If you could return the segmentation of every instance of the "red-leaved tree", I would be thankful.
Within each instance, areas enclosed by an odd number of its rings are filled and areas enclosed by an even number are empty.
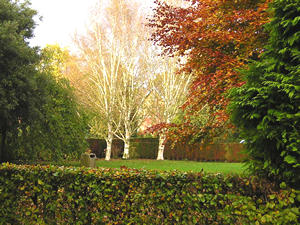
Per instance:
[[[226,97],[226,92],[232,88],[243,84],[242,80],[237,70],[245,67],[250,59],[258,58],[263,49],[262,48],[267,39],[267,34],[263,32],[263,26],[269,19],[267,11],[269,0],[183,0],[187,3],[184,7],[180,7],[169,5],[161,0],[154,0],[157,6],[154,10],[153,16],[149,20],[149,26],[153,28],[152,41],[163,48],[163,54],[170,55],[176,54],[188,58],[182,68],[186,72],[193,72],[194,76],[194,81],[190,89],[190,94],[187,103],[182,107],[185,111],[185,119],[177,129],[171,129],[176,133],[180,133],[180,136],[191,136],[200,131],[203,135],[210,136],[217,133],[216,131],[228,124],[228,116],[226,113],[226,108],[228,104]],[[190,121],[205,107],[210,119],[201,127],[197,127]]]

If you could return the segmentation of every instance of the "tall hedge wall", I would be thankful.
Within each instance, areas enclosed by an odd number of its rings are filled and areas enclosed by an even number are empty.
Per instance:
[[[130,158],[135,158],[150,159],[154,159],[157,157],[158,147],[158,139],[156,138],[135,138],[131,140],[130,153]]]
[[[274,224],[278,225],[283,224],[293,225],[299,222],[299,191],[291,189],[277,189],[272,184],[258,180],[254,177],[246,178],[198,173],[162,172],[124,169],[106,169],[102,168],[96,169],[44,166],[18,166],[11,164],[1,164],[0,169],[0,224],[220,224],[224,225],[229,224]]]
[[[156,138],[133,138],[129,141],[131,142],[130,151],[130,158],[141,158],[152,159],[156,158],[158,149],[158,139]],[[92,152],[96,154],[98,158],[104,158],[105,156],[106,142],[104,139],[87,139],[88,142],[92,151]],[[114,139],[112,145],[112,158],[119,158],[122,156],[123,152],[124,145],[123,141],[118,139]]]
[[[107,145],[105,140],[103,139],[88,139],[89,146],[92,151],[92,152],[96,154],[97,158],[104,158],[105,156],[105,150]],[[118,139],[114,139],[112,143],[112,147],[111,158],[119,158],[122,156],[124,145],[123,141]]]
[[[243,152],[244,144],[234,143],[215,144],[205,145],[197,143],[193,144],[185,144],[179,143],[174,146],[174,148],[170,147],[172,143],[167,143],[165,149],[164,155],[165,159],[177,160],[184,160],[207,161],[218,161],[241,162],[246,156]],[[132,138],[131,141],[130,154],[130,158],[134,159],[135,158],[154,159],[157,157],[158,145],[158,138]],[[104,149],[106,148],[106,144],[105,140],[95,139],[89,139],[88,141],[92,150],[97,156],[99,158],[104,158]],[[124,143],[120,140],[114,140],[113,143],[112,154],[112,158],[120,158],[122,154]]]
[[[172,149],[171,143],[167,143],[164,155],[165,159],[180,160],[184,160],[207,161],[221,161],[236,162],[240,162],[244,160],[246,156],[243,152],[243,148],[244,148],[243,144],[235,143],[210,144],[205,145],[197,143],[193,144],[184,144],[180,143],[176,144]]]

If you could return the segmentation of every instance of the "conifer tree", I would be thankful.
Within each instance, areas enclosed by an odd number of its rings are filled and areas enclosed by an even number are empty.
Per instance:
[[[37,90],[36,77],[37,72],[35,66],[39,59],[36,49],[29,46],[28,40],[33,37],[33,32],[35,25],[33,18],[36,12],[29,7],[28,1],[21,2],[16,0],[0,0],[0,135],[1,139],[0,154],[0,162],[6,160],[9,154],[7,150],[8,140],[12,133],[16,133],[21,124],[26,124],[32,118],[36,117],[39,111],[38,107],[39,95]]]
[[[269,41],[265,51],[259,61],[252,62],[248,70],[242,72],[245,78],[246,84],[238,88],[234,89],[231,93],[231,103],[230,108],[232,120],[239,130],[242,138],[246,140],[246,147],[250,157],[249,162],[249,169],[257,174],[268,177],[278,182],[284,181],[292,185],[299,182],[300,154],[300,68],[300,0],[275,0],[271,5],[273,16],[271,22],[266,25],[266,29],[269,33]]]

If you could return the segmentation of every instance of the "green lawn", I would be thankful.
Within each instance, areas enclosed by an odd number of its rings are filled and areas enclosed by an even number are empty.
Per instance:
[[[200,172],[202,169],[206,172],[215,173],[220,173],[227,174],[231,173],[240,174],[245,170],[244,164],[240,163],[236,163],[214,162],[206,162],[186,161],[182,161],[166,160],[162,161],[152,160],[118,160],[114,159],[110,161],[100,160],[98,159],[96,163],[98,167],[116,168],[120,168],[121,166],[125,166],[129,168],[144,169],[158,170],[167,171],[173,170],[186,171]]]
[[[245,170],[245,165],[242,163],[237,163],[215,162],[208,162],[186,161],[165,160],[163,161],[145,159],[127,160],[117,159],[113,159],[109,161],[105,161],[104,159],[99,159],[95,162],[98,167],[113,168],[120,168],[121,166],[125,166],[129,168],[144,169],[166,171],[176,170],[185,172],[189,171],[196,172],[200,172],[203,168],[203,171],[211,173],[234,174],[242,174]],[[80,166],[80,161],[66,161],[64,162],[39,162],[38,164],[48,165],[49,164],[60,166],[64,165],[65,166],[76,166],[74,167]]]

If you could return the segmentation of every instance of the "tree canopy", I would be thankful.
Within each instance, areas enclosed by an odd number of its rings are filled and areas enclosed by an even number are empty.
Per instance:
[[[66,65],[63,60],[66,57],[65,52],[56,47],[49,47],[44,49],[40,52],[38,48],[29,46],[29,41],[33,36],[33,31],[36,25],[33,19],[37,12],[31,9],[29,1],[5,0],[0,0],[0,132],[1,142],[0,155],[0,161],[18,160],[27,159],[55,159],[67,156],[76,156],[86,148],[85,141],[86,132],[86,127],[82,113],[76,103],[69,85],[62,77],[62,67]]]
[[[35,23],[33,17],[37,13],[29,7],[29,3],[26,1],[22,3],[18,1],[8,0],[0,0],[0,129],[1,139],[0,160],[3,161],[7,156],[7,152],[5,152],[7,141],[11,140],[8,136],[17,132],[17,128],[24,125],[30,121],[30,118],[37,116],[39,109],[39,104],[40,98],[38,94],[35,76],[37,75],[36,64],[39,59],[36,49],[29,46],[28,41],[33,35],[33,30],[35,27]]]
[[[268,15],[266,11],[269,1],[265,0],[231,0],[227,1],[219,0],[185,0],[183,6],[176,6],[170,5],[161,0],[156,0],[157,7],[155,9],[154,16],[149,20],[149,24],[154,30],[152,41],[163,48],[163,54],[171,55],[178,54],[187,58],[183,66],[183,70],[187,72],[193,72],[194,76],[194,81],[191,86],[189,99],[185,107],[187,114],[193,116],[198,114],[204,107],[207,109],[211,119],[203,127],[195,129],[194,125],[190,122],[191,118],[187,115],[184,124],[183,122],[180,136],[185,136],[194,135],[198,132],[207,133],[211,131],[216,133],[216,129],[221,128],[228,122],[228,115],[225,110],[228,103],[226,96],[226,91],[232,88],[243,84],[237,71],[237,69],[244,67],[250,57],[256,58],[261,52],[267,36],[263,31],[262,27],[268,20]]]
[[[236,125],[240,132],[241,137],[245,139],[247,148],[250,158],[249,164],[252,171],[264,176],[280,181],[285,181],[294,184],[299,183],[300,151],[300,116],[299,112],[300,106],[300,31],[300,0],[275,0],[271,7],[273,17],[270,23],[266,25],[266,29],[270,34],[269,41],[265,48],[266,49],[260,60],[251,62],[249,70],[242,71],[246,84],[232,91],[231,95],[232,101],[230,107],[230,111],[233,123]]]

